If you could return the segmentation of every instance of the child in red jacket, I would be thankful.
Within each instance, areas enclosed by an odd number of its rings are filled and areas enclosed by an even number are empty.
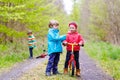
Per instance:
[[[64,74],[67,74],[68,72],[68,62],[70,58],[70,54],[72,50],[72,46],[67,43],[74,43],[79,45],[75,45],[73,51],[74,49],[74,56],[76,63],[76,76],[80,77],[80,73],[79,60],[79,56],[80,46],[85,44],[84,43],[82,36],[77,32],[77,24],[75,22],[71,22],[70,24],[69,22],[69,32],[67,34],[66,39],[63,43],[64,46],[65,44],[67,52],[66,57],[65,63],[64,66]]]

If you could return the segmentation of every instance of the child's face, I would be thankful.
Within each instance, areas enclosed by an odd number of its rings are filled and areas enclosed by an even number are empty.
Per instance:
[[[58,29],[58,24],[53,24],[53,28],[55,29]]]
[[[31,36],[32,34],[33,33],[28,33],[28,36]]]
[[[70,31],[72,32],[76,32],[76,29],[74,25],[70,25],[69,28]]]

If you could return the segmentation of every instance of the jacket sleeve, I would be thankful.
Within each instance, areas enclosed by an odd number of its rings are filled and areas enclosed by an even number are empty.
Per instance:
[[[53,33],[49,33],[48,35],[48,39],[52,41],[62,41],[66,39],[66,35],[59,36],[59,34],[55,35]]]
[[[68,39],[68,35],[67,33],[66,38],[63,42],[63,43],[67,43],[69,40]]]
[[[33,43],[37,43],[36,42],[34,35],[32,39]]]
[[[60,39],[62,42],[66,39],[66,35],[62,35],[61,37],[60,35]]]
[[[84,44],[84,41],[81,35],[79,35],[79,44]]]

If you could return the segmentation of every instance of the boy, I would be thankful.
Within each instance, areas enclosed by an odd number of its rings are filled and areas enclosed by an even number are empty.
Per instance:
[[[65,35],[60,36],[59,34],[59,30],[58,29],[59,25],[58,21],[54,20],[51,20],[49,23],[49,29],[47,37],[48,39],[48,53],[49,57],[47,66],[46,67],[46,76],[51,76],[51,71],[54,75],[59,74],[58,69],[58,64],[60,56],[60,53],[62,53],[62,44],[61,44],[64,39],[65,41],[66,37]]]
[[[37,47],[36,46],[36,41],[34,35],[33,36],[32,31],[28,31],[27,36],[28,34],[28,44],[30,56],[29,57],[31,60],[33,57],[33,48]]]
[[[66,60],[64,66],[64,74],[67,74],[68,72],[68,62],[70,58],[70,54],[72,50],[72,46],[66,43],[74,43],[79,45],[75,45],[73,51],[74,49],[74,56],[76,63],[76,76],[80,77],[80,73],[79,60],[79,55],[80,45],[83,45],[84,43],[82,36],[77,32],[77,24],[75,22],[71,22],[70,24],[69,22],[69,32],[67,34],[66,39],[63,43],[64,46],[65,44],[67,51]]]

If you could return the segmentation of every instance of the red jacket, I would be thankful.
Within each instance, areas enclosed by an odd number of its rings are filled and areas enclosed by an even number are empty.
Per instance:
[[[80,44],[78,43],[84,44],[83,38],[82,37],[78,32],[72,33],[68,32],[66,38],[67,39],[63,42],[71,43],[75,43]],[[79,51],[80,50],[80,46],[79,45],[75,45],[74,47],[74,51]],[[72,50],[72,46],[68,44],[66,48],[69,52],[70,51]]]

